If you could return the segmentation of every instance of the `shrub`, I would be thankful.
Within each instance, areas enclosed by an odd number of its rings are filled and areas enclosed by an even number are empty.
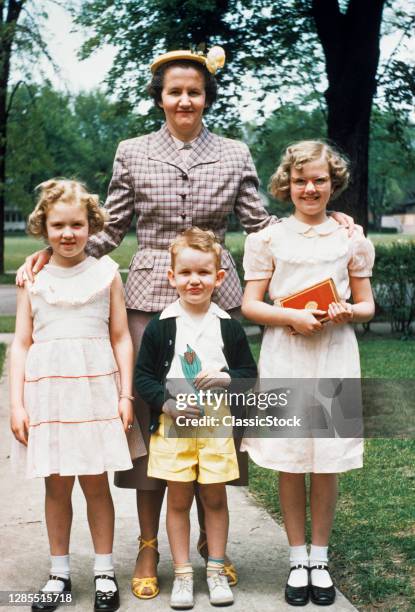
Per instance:
[[[392,326],[392,330],[409,335],[411,324],[415,317],[415,242],[405,242],[397,240],[389,244],[376,244],[376,259],[372,282],[375,299],[377,304],[386,315]]]

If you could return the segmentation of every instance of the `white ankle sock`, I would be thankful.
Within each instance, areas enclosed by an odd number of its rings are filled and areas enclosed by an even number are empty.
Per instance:
[[[311,544],[309,560],[310,567],[317,565],[328,565],[328,546],[318,546]],[[329,572],[325,569],[316,569],[311,571],[311,585],[323,588],[327,588],[333,585]]]
[[[95,554],[94,571],[94,576],[96,576],[104,574],[113,577],[115,576],[113,564],[113,558],[112,553],[108,554]],[[117,587],[113,581],[106,579],[99,578],[95,582],[95,589],[105,593],[111,591],[116,591]]]
[[[50,575],[57,576],[66,579],[68,579],[70,575],[70,559],[69,555],[55,556],[57,555],[51,555],[51,564]],[[41,590],[48,592],[59,592],[63,591],[64,585],[61,581],[53,580],[48,580],[47,582]]]
[[[308,557],[307,548],[305,544],[298,546],[290,546],[290,568],[300,564],[308,567]],[[308,571],[303,568],[295,569],[291,571],[287,584],[294,587],[300,587],[307,586],[308,582]]]

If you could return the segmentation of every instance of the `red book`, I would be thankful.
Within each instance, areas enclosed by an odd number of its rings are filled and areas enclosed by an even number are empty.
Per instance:
[[[340,300],[333,279],[329,278],[314,285],[280,300],[279,301],[279,305],[286,308],[305,309],[315,309],[327,311],[331,302],[340,302]],[[329,317],[325,315],[315,316],[323,323],[329,321]]]

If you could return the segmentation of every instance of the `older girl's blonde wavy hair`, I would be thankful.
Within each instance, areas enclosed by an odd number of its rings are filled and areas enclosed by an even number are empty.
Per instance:
[[[350,179],[349,163],[346,157],[338,152],[334,147],[322,141],[316,140],[304,140],[293,144],[288,147],[282,156],[280,163],[275,172],[271,177],[268,188],[270,193],[276,198],[281,201],[290,201],[290,189],[291,169],[293,165],[297,170],[301,170],[304,164],[313,161],[323,159],[327,161],[333,190],[331,199],[338,197],[346,188]]]
[[[28,218],[27,233],[36,237],[40,237],[47,238],[46,220],[48,212],[55,203],[62,202],[70,204],[80,204],[85,206],[87,214],[90,235],[100,232],[104,227],[107,217],[107,213],[99,204],[99,199],[97,195],[89,193],[84,185],[76,180],[60,178],[53,178],[42,183],[35,188],[40,191],[37,203],[34,209]]]

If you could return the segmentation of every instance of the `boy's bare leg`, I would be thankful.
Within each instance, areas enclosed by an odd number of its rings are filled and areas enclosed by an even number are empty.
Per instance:
[[[229,518],[225,484],[221,483],[215,484],[199,485],[200,498],[204,508],[205,514],[205,518],[206,532],[208,544],[208,556],[218,559],[223,559],[225,554],[227,540],[228,536]]]
[[[190,520],[189,516],[194,494],[194,489],[193,482],[178,482],[168,481],[167,514],[167,531],[174,564],[181,564],[188,563],[189,559],[190,533]]]
[[[207,561],[209,555],[208,550],[206,531],[205,518],[205,512],[200,496],[200,485],[197,483],[195,483],[195,495],[200,531],[198,543],[198,549],[202,557]],[[225,565],[230,565],[231,561],[225,551],[224,561],[225,559]],[[226,504],[226,508],[228,508],[227,505],[226,486],[225,488]],[[203,545],[201,544],[206,543]]]

